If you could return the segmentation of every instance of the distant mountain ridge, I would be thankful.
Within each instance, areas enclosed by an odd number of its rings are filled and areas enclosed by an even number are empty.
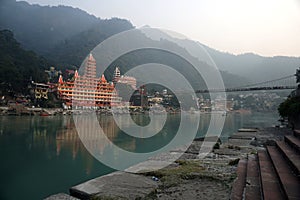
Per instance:
[[[210,60],[206,58],[209,56],[214,64],[222,71],[223,79],[225,73],[237,75],[239,80],[243,80],[241,85],[247,85],[248,81],[253,83],[257,83],[284,77],[295,74],[296,70],[300,67],[300,57],[274,56],[276,57],[265,57],[251,53],[247,53],[238,55],[234,55],[229,53],[222,52],[209,47],[199,42],[188,39],[187,38],[183,39],[174,37],[166,32],[162,31],[158,31],[159,33],[155,35],[161,35],[168,40],[188,50],[190,55],[196,57],[200,60]]]
[[[135,28],[128,20],[114,18],[107,20],[103,20],[87,13],[79,9],[65,6],[57,6],[51,7],[47,6],[31,5],[26,2],[18,2],[6,0],[0,3],[0,29],[9,29],[13,31],[17,40],[27,49],[33,50],[46,58],[58,68],[62,69],[69,68],[78,68],[87,54],[101,42],[112,35]],[[296,68],[300,67],[300,58],[290,57],[264,57],[253,54],[234,55],[218,51],[200,43],[186,39],[175,39],[170,36],[169,42],[161,41],[163,45],[170,45],[177,49],[186,46],[193,51],[191,55],[195,52],[201,58],[201,52],[205,49],[222,72],[221,72],[225,83],[228,87],[239,86],[254,82],[258,82],[272,79],[295,73]],[[130,66],[135,63],[140,63],[141,59],[133,56],[137,61],[130,61],[129,59],[119,62],[125,65]],[[158,42],[156,41],[150,41],[141,36],[139,42]],[[156,58],[164,62],[163,58]],[[152,54],[159,57],[159,54]]]
[[[220,70],[243,77],[252,82],[262,82],[267,80],[271,80],[294,74],[296,73],[296,69],[300,67],[300,57],[274,56],[276,57],[265,57],[251,53],[236,55],[219,51],[199,42],[187,39],[178,39],[170,37],[170,39],[180,45],[188,48],[191,54],[195,54],[199,58],[208,56],[204,53],[203,49],[205,49],[207,53],[211,58],[212,60]]]
[[[204,45],[205,48],[212,58],[218,67],[222,70],[226,71],[245,77],[254,82],[258,82],[275,79],[294,74],[296,73],[296,69],[300,67],[300,57],[274,56],[276,57],[265,57],[251,53],[236,55],[220,52]]]

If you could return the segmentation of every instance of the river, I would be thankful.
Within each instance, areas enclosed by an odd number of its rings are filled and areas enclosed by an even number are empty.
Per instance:
[[[21,199],[41,199],[55,193],[64,192],[68,193],[70,187],[99,176],[107,174],[114,170],[102,164],[91,155],[85,148],[78,136],[72,116],[50,116],[46,117],[34,116],[0,116],[0,193],[0,200]],[[111,116],[99,116],[103,129],[107,134],[108,138],[115,144],[129,151],[138,152],[146,152],[165,145],[173,138],[180,120],[180,115],[169,115],[165,126],[158,134],[150,138],[146,143],[144,139],[136,139],[125,134],[119,129]],[[266,127],[276,125],[279,117],[277,113],[259,113],[245,114],[229,113],[226,117],[225,124],[222,133],[224,139],[242,127]],[[202,114],[200,119],[197,137],[203,136],[206,132],[210,118],[210,114]],[[137,115],[133,119],[138,123],[142,123],[148,120],[147,116]],[[110,146],[104,143],[99,148],[100,152],[106,155]]]

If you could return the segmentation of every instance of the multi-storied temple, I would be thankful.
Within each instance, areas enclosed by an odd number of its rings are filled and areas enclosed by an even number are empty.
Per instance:
[[[96,61],[91,54],[90,54],[85,64],[84,73],[81,77],[76,70],[73,81],[63,81],[62,76],[59,77],[58,86],[58,94],[60,98],[64,101],[67,106],[78,107],[110,107],[115,106],[119,104],[122,99],[118,96],[113,83],[109,83],[103,74],[101,78],[97,78],[96,71]]]

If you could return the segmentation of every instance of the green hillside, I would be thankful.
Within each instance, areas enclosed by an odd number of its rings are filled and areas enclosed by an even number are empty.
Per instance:
[[[12,32],[7,30],[2,30],[0,33],[0,82],[1,92],[5,93],[13,91],[16,92],[23,92],[27,87],[29,81],[31,80],[39,82],[43,82],[46,80],[44,70],[50,66],[48,62],[43,58],[37,55],[33,52],[24,50],[21,46],[15,39]]]

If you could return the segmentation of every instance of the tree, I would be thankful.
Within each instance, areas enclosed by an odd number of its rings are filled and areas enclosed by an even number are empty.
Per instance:
[[[280,116],[285,117],[295,117],[299,115],[300,115],[300,97],[291,97],[293,98],[288,98],[287,100],[280,104],[279,108],[278,109]]]

